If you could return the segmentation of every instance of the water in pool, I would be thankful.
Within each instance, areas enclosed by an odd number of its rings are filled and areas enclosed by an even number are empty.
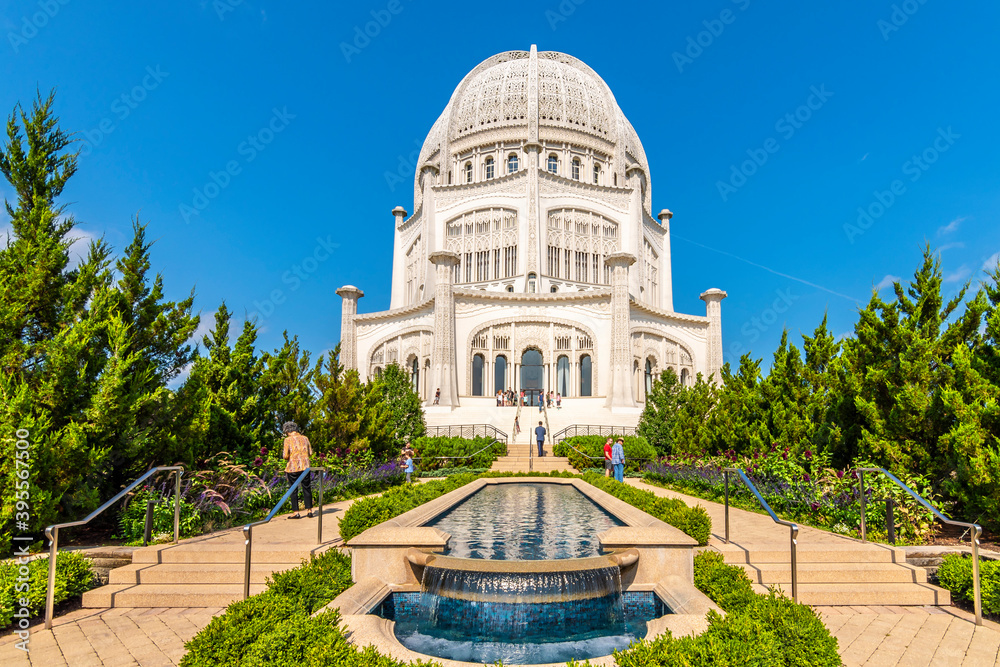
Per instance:
[[[496,560],[549,560],[598,556],[600,548],[597,535],[610,528],[624,524],[571,485],[538,483],[488,485],[428,524],[451,534],[448,556]]]

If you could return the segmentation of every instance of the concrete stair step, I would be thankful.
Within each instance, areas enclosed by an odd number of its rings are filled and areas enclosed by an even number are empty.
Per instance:
[[[906,563],[905,553],[902,549],[873,545],[858,544],[835,544],[805,545],[799,544],[797,551],[798,564],[809,563]],[[751,563],[757,565],[765,563],[790,563],[790,549],[788,545],[743,545],[731,544],[719,546],[726,562],[732,564]]]
[[[96,569],[114,569],[129,565],[133,562],[131,558],[107,558],[101,557],[99,558],[91,558],[91,566]]]
[[[179,585],[159,584],[132,585],[126,584],[109,584],[84,593],[81,605],[86,608],[130,607],[225,607],[233,602],[243,598],[243,584],[183,584]],[[262,583],[251,583],[250,590],[251,595],[261,592],[267,587]]]
[[[798,563],[798,583],[828,583],[832,584],[871,583],[927,583],[927,572],[920,568],[914,568],[893,563]],[[790,588],[791,578],[791,569],[788,563],[755,563],[739,565],[746,571],[752,582],[760,584],[787,584]]]
[[[197,563],[135,564],[113,570],[109,574],[109,584],[139,585],[152,584],[241,584],[244,580],[244,564],[240,563]],[[301,563],[274,564],[270,563],[262,564],[251,562],[251,584],[265,584],[268,576],[275,572],[297,568]]]
[[[218,548],[210,550],[201,549],[196,547],[165,549],[157,551],[137,551],[133,556],[132,564],[169,563],[244,563],[245,557],[245,549],[241,543],[229,549]],[[257,563],[298,563],[304,559],[308,559],[312,551],[308,550],[279,550],[259,549],[255,547],[253,551],[252,562]]]
[[[929,584],[877,583],[799,583],[799,602],[807,605],[830,606],[919,606],[928,605],[945,606],[950,605],[950,592]],[[752,584],[756,593],[767,593],[769,588],[760,584]],[[791,586],[782,584],[780,588],[786,595],[791,596]]]

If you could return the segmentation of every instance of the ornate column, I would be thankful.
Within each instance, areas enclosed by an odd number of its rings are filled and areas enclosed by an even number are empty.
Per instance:
[[[606,403],[608,407],[636,407],[632,389],[631,366],[632,359],[630,338],[629,272],[629,268],[637,259],[632,253],[618,252],[607,256],[604,261],[612,270],[611,282],[612,286],[611,309],[612,330],[611,337],[610,380]]]
[[[667,209],[663,209],[658,215],[661,225],[665,231],[663,245],[663,253],[660,264],[660,283],[662,292],[660,307],[668,311],[673,311],[672,286],[672,270],[671,255],[670,232],[670,223],[673,213]]]
[[[393,309],[405,306],[408,295],[405,294],[405,272],[406,248],[402,248],[402,243],[400,229],[407,215],[407,211],[401,206],[396,206],[392,211],[394,218],[394,252],[393,257],[390,308]]]
[[[457,253],[446,251],[438,251],[430,254],[428,258],[435,268],[434,335],[432,359],[432,394],[440,389],[439,406],[459,407],[458,388],[454,297],[453,296],[453,268],[461,261]]]
[[[438,248],[438,242],[436,210],[433,187],[436,183],[439,170],[434,164],[427,163],[420,168],[420,178],[423,189],[422,196],[422,206],[421,233],[424,252],[429,254]],[[434,291],[435,279],[434,272],[426,271],[422,268],[420,274],[427,274],[419,276],[417,291],[419,292],[419,284],[423,284],[422,298],[426,298]],[[426,268],[426,264],[422,262],[421,267]],[[418,297],[415,301],[420,301],[422,297]]]
[[[357,313],[357,305],[358,299],[364,296],[363,291],[352,285],[346,285],[335,291],[342,299],[342,310],[340,363],[347,369],[358,369],[356,354],[356,334],[355,317]]]
[[[723,351],[721,321],[721,301],[728,296],[726,292],[716,288],[712,288],[701,294],[700,298],[706,302],[706,315],[709,320],[706,363],[706,369],[709,376],[714,376],[714,380],[717,384],[721,382],[720,371],[723,364]]]
[[[631,189],[629,204],[629,224],[624,227],[620,248],[625,252],[631,253],[635,259],[643,260],[644,254],[643,238],[644,232],[642,195],[644,172],[638,164],[631,164],[626,169],[626,186]],[[645,263],[641,262],[637,269],[629,272],[629,290],[640,302],[651,303],[650,297],[644,290],[646,281],[645,270]]]

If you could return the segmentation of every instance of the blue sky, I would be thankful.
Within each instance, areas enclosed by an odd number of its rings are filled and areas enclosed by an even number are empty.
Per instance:
[[[412,161],[420,144],[463,75],[493,53],[536,45],[580,57],[604,78],[641,138],[651,166],[654,211],[671,208],[674,299],[678,311],[704,315],[699,293],[712,286],[726,289],[722,327],[727,361],[750,349],[768,363],[783,328],[810,333],[828,310],[834,333],[848,334],[873,287],[913,273],[925,242],[941,249],[948,290],[954,292],[1000,250],[1000,191],[997,3],[958,6],[938,0],[808,3],[753,0],[622,4],[587,0],[487,3],[366,0],[352,3],[279,3],[262,0],[140,3],[39,0],[0,3],[0,111],[55,87],[63,128],[81,133],[85,155],[65,195],[84,235],[103,236],[119,250],[127,243],[133,214],[149,223],[155,268],[163,272],[169,296],[181,299],[194,286],[206,326],[223,298],[238,315],[262,312],[261,346],[273,348],[286,328],[316,353],[332,348],[339,338],[339,286],[350,283],[365,290],[361,312],[388,308],[394,205],[412,211]],[[382,22],[367,41],[355,38],[376,19]]]

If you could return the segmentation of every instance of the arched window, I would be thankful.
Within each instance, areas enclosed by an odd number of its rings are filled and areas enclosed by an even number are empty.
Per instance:
[[[558,173],[558,157],[554,154],[550,154],[547,161],[547,170],[549,173],[556,174]]]
[[[473,183],[473,168],[471,162],[467,162],[464,166],[466,183]]]
[[[653,382],[653,365],[651,360],[647,359],[645,363],[645,395],[648,396],[652,392]]]
[[[419,393],[420,389],[419,379],[420,373],[419,359],[413,358],[411,365],[411,387],[413,391]]]
[[[529,405],[538,406],[537,400],[540,396],[543,389],[544,374],[543,357],[540,351],[532,347],[522,352],[520,370],[520,388],[524,391]]]
[[[567,396],[569,392],[570,368],[568,356],[560,356],[557,360],[557,367],[556,390],[561,396]]]
[[[581,163],[579,158],[573,158],[571,165],[571,172],[572,178],[576,180],[580,180],[580,171]]]
[[[613,176],[613,178],[614,186],[617,187],[617,176],[616,172]]]
[[[580,359],[580,396],[592,396],[592,361],[590,355],[583,355]]]
[[[535,273],[529,273],[527,277],[527,293],[535,293],[537,285],[537,278]]]
[[[599,184],[600,180],[601,168],[599,163],[595,161],[593,171],[593,184]]]
[[[472,396],[483,396],[484,374],[484,368],[485,364],[483,355],[477,354],[473,356],[472,365]]]
[[[381,367],[377,366],[374,369],[373,373],[374,377],[379,378],[383,377],[382,376],[383,371]]]
[[[507,387],[507,361],[506,357],[502,355],[498,355],[495,360],[494,371],[494,391],[504,391]]]
[[[507,161],[507,173],[510,174],[514,173],[518,171],[519,163],[517,154],[509,154]]]
[[[550,291],[551,293],[555,293],[558,292],[558,287],[555,285],[551,285],[550,287]]]
[[[493,157],[487,157],[485,161],[485,179],[493,179],[495,175],[495,166]]]
[[[686,386],[689,384],[689,372],[686,368],[681,370],[680,381],[681,385]]]
[[[512,285],[507,285],[506,291],[510,293],[514,292],[514,286]]]

